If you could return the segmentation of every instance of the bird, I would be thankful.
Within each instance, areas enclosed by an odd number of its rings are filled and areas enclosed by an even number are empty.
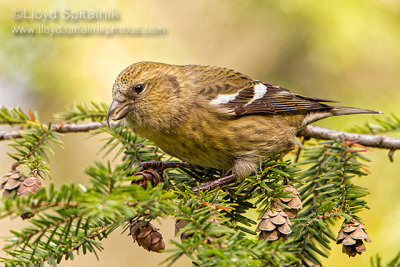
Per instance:
[[[265,159],[278,156],[282,157],[295,148],[295,140],[297,133],[307,125],[318,120],[332,116],[355,114],[378,114],[378,111],[332,105],[335,101],[296,94],[278,85],[253,79],[246,75],[231,69],[215,66],[191,65],[176,65],[145,61],[132,64],[123,70],[117,77],[113,86],[112,95],[113,99],[107,115],[107,124],[124,118],[127,124],[135,133],[152,141],[165,152],[188,163],[202,167],[230,171],[232,177],[239,180],[251,175],[257,168],[260,157]]]

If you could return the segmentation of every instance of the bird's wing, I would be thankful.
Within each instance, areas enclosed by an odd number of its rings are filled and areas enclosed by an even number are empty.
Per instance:
[[[273,114],[287,112],[299,112],[330,109],[332,107],[321,102],[336,102],[330,100],[303,96],[291,93],[289,90],[266,82],[256,81],[241,73],[225,68],[205,66],[196,66],[190,65],[187,72],[196,93],[202,99],[206,101],[219,112],[237,116],[253,114]]]
[[[291,93],[289,90],[266,82],[253,81],[252,83],[247,84],[242,88],[238,89],[233,93],[227,93],[221,92],[215,95],[210,101],[210,105],[217,107],[217,110],[237,116],[253,114],[273,114],[287,112],[323,110],[329,109],[332,107],[320,102],[336,102],[330,100],[317,98],[307,97]]]

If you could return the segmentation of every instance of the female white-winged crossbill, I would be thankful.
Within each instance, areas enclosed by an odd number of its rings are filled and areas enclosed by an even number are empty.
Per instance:
[[[211,66],[185,65],[180,66],[151,62],[139,62],[128,67],[119,74],[113,87],[113,101],[110,107],[107,120],[119,120],[125,117],[128,124],[136,133],[149,139],[167,153],[195,165],[225,170],[232,169],[234,175],[238,178],[246,177],[256,170],[259,157],[270,157],[279,154],[283,156],[294,148],[296,134],[307,124],[329,116],[364,113],[380,113],[375,111],[346,107],[335,107],[324,103],[333,101],[294,94],[284,88],[265,82],[254,80],[243,74],[229,69]]]

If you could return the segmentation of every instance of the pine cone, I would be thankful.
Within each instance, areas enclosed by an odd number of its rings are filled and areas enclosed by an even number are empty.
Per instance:
[[[131,222],[130,228],[130,232],[134,240],[138,242],[139,246],[141,246],[149,251],[160,252],[165,249],[165,246],[162,235],[152,224],[146,221],[138,221],[136,220]]]
[[[143,177],[139,180],[134,180],[133,179],[132,184],[134,183],[145,188],[147,187],[148,181],[152,184],[153,187],[157,185],[162,182],[163,182],[162,177],[155,171],[150,169],[148,170],[144,170],[135,174],[137,176],[141,176]]]
[[[337,239],[337,244],[343,244],[342,251],[343,253],[347,254],[352,257],[356,256],[356,254],[360,254],[366,251],[366,248],[363,240],[367,242],[371,242],[365,230],[365,227],[361,223],[357,221],[353,223],[348,223],[344,224],[339,232]]]
[[[178,219],[175,222],[175,235],[177,235],[179,233],[180,229],[186,226],[189,222],[190,221]],[[193,235],[194,234],[189,234],[185,232],[183,232],[180,236],[180,238],[182,241],[185,240]]]
[[[31,194],[35,194],[41,187],[41,180],[38,178],[33,176],[24,180],[20,186],[19,186],[17,194],[20,195],[28,196],[31,192]]]
[[[26,178],[24,175],[23,175],[18,171],[12,171],[3,176],[3,177],[0,183],[0,189],[4,189],[3,196],[10,196],[12,192],[13,191],[17,191]]]
[[[299,210],[303,208],[300,197],[300,193],[299,192],[294,186],[290,185],[288,186],[287,186],[282,190],[285,192],[290,192],[295,196],[293,197],[285,197],[279,198],[280,201],[291,208],[292,209],[284,209],[287,214],[289,218],[293,218],[297,216],[298,209]]]
[[[275,208],[275,210],[267,209],[267,211],[263,214],[262,219],[257,228],[255,232],[261,232],[259,236],[259,240],[265,239],[269,241],[277,241],[281,236],[283,240],[287,240],[287,235],[291,233],[292,231],[290,227],[291,223],[288,216],[282,208]]]

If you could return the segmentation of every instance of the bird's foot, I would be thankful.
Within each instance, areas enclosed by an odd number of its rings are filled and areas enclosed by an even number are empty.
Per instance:
[[[143,178],[138,180],[134,180],[131,182],[139,185],[143,187],[147,187],[147,182],[149,182],[154,186],[162,182],[164,182],[161,174],[164,170],[168,168],[184,167],[188,167],[191,165],[185,162],[168,162],[154,161],[150,161],[148,162],[141,162],[140,166],[136,173],[134,175],[140,176]]]
[[[142,177],[138,180],[133,180],[132,179],[131,184],[137,184],[142,187],[147,188],[147,185],[149,181],[153,187],[157,185],[162,182],[164,182],[162,176],[158,174],[159,173],[154,170],[150,169],[146,169],[148,170],[143,170],[134,174],[136,176]]]

